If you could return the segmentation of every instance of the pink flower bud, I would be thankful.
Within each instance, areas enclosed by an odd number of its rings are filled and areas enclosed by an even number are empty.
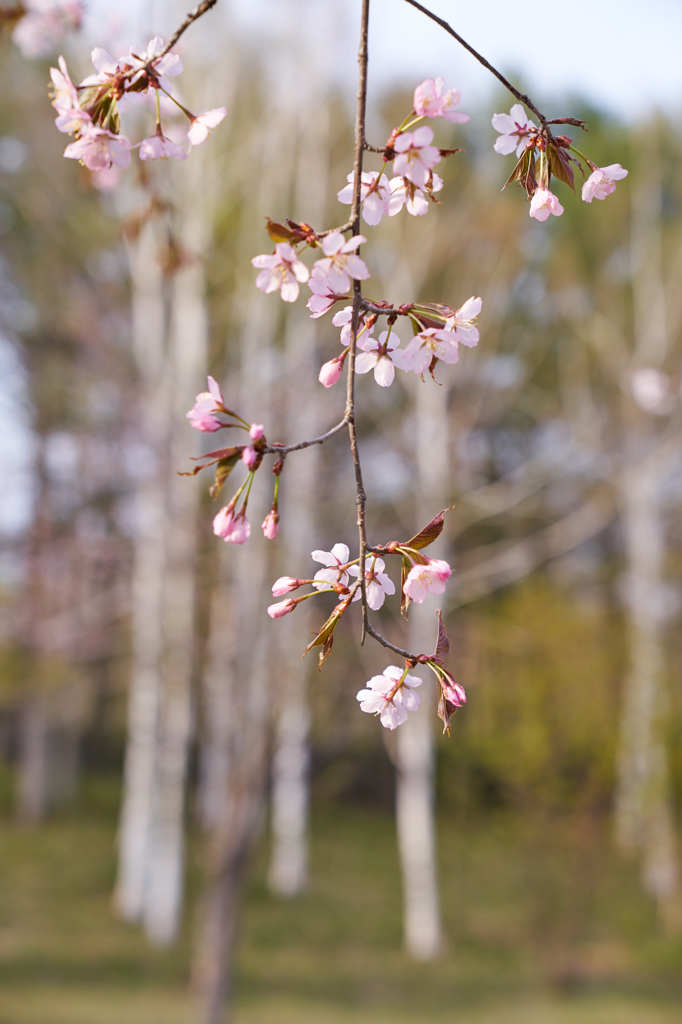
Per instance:
[[[242,452],[242,460],[250,471],[257,467],[261,460],[261,456],[252,446],[246,446]]]
[[[264,437],[264,428],[262,424],[255,424],[255,423],[250,426],[249,434],[252,440],[257,441]]]
[[[233,507],[228,505],[218,512],[213,521],[213,530],[216,535],[223,538],[227,543],[243,544],[250,536],[250,525],[243,512],[235,516]]]
[[[466,694],[464,689],[460,684],[453,682],[443,685],[443,694],[446,700],[456,707],[461,707],[466,701]]]
[[[279,597],[291,592],[307,581],[287,576],[279,577],[272,586],[272,593],[274,597]]]
[[[343,358],[336,357],[323,365],[319,371],[318,380],[324,387],[329,388],[333,386],[338,380],[342,373],[343,367]]]
[[[273,507],[269,512],[261,525],[264,535],[266,539],[273,540],[277,537],[279,524],[279,514]]]
[[[267,614],[273,619],[278,619],[288,614],[294,610],[297,604],[296,600],[292,598],[288,598],[287,600],[270,605],[267,610]]]

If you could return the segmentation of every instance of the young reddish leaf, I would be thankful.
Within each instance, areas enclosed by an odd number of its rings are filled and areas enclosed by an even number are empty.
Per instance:
[[[573,172],[567,155],[561,148],[550,145],[548,148],[549,168],[551,173],[559,180],[565,183],[575,191]]]
[[[441,691],[438,704],[437,713],[438,718],[443,722],[443,734],[451,735],[450,721],[456,710],[456,706],[447,700],[443,692]]]
[[[437,627],[436,644],[434,656],[441,661],[445,659],[449,653],[450,647],[449,639],[443,623],[440,609],[436,611],[437,623]]]
[[[211,497],[215,497],[219,493],[234,467],[240,460],[240,453],[236,452],[228,457],[219,460],[216,466],[214,482],[209,491]]]
[[[442,531],[446,514],[454,507],[450,506],[443,509],[428,522],[425,527],[409,540],[403,543],[404,547],[420,549],[426,547],[435,541]]]
[[[535,159],[533,147],[525,150],[508,179],[501,188],[504,189],[509,184],[514,181],[518,181],[525,190],[530,198],[537,188],[537,181],[535,175]]]
[[[266,219],[266,229],[271,239],[276,243],[290,241],[298,237],[297,233],[288,228],[284,225],[280,223],[272,221],[268,216]]]

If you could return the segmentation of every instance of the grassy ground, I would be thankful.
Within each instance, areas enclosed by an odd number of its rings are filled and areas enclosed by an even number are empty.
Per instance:
[[[381,813],[337,810],[315,812],[311,891],[296,901],[273,900],[263,884],[265,850],[257,856],[244,918],[244,937],[237,973],[237,1024],[416,1024],[422,1021],[494,1024],[666,1024],[682,1020],[682,938],[661,936],[652,906],[640,893],[633,871],[613,858],[604,828],[589,822],[541,822],[501,815],[488,819],[441,822],[443,904],[449,947],[437,964],[411,963],[401,951],[397,866],[391,820]],[[109,907],[114,865],[115,823],[111,798],[91,795],[75,813],[35,829],[4,822],[0,851],[0,1024],[187,1024],[196,1018],[186,986],[193,925],[191,907],[181,945],[170,953],[151,950],[136,930],[113,919]]]

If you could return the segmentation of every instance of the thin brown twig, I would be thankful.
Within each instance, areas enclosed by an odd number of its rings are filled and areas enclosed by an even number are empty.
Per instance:
[[[521,92],[481,54],[476,50],[454,30],[450,24],[430,10],[417,0],[403,0],[435,22],[449,34],[483,66],[494,75],[511,94],[536,114],[543,126],[547,124],[547,119],[525,93]]]
[[[180,38],[193,22],[197,20],[215,6],[218,0],[203,0],[192,11],[187,14],[184,20],[172,36],[160,56],[165,56],[176,44]]]
[[[321,444],[340,430],[348,423],[345,414],[343,419],[327,431],[320,435],[311,439],[288,445],[274,443],[267,445],[264,450],[265,453],[285,455],[291,452],[305,449],[316,444]]]
[[[357,523],[359,543],[359,575],[361,595],[362,617],[361,645],[364,641],[368,627],[368,611],[366,591],[365,562],[367,544],[365,515],[366,495],[364,488],[358,446],[355,415],[355,366],[358,328],[362,301],[362,286],[359,280],[353,279],[353,301],[351,331],[347,370],[346,410],[345,415],[348,427],[349,441],[355,477]],[[366,116],[368,49],[369,0],[362,0],[360,39],[358,54],[358,81],[354,145],[354,182],[351,212],[352,235],[360,234],[361,186]]]

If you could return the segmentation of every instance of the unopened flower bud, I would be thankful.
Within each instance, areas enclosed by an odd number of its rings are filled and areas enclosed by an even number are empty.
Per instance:
[[[279,514],[273,507],[267,515],[261,525],[264,535],[266,539],[273,540],[277,537],[279,524]]]
[[[249,434],[252,440],[257,441],[264,437],[264,426],[261,424],[257,424],[255,423],[250,426]]]
[[[252,446],[246,446],[242,452],[242,460],[250,471],[251,470],[255,469],[260,463],[262,456]]]
[[[272,593],[274,597],[279,597],[291,592],[307,581],[287,576],[279,577],[272,586]]]
[[[338,380],[342,373],[343,367],[343,358],[337,357],[323,364],[320,370],[318,377],[319,381],[324,387],[329,388],[333,386]]]
[[[292,612],[296,607],[297,601],[292,598],[288,598],[287,600],[270,605],[267,610],[267,614],[273,619],[278,619]]]

